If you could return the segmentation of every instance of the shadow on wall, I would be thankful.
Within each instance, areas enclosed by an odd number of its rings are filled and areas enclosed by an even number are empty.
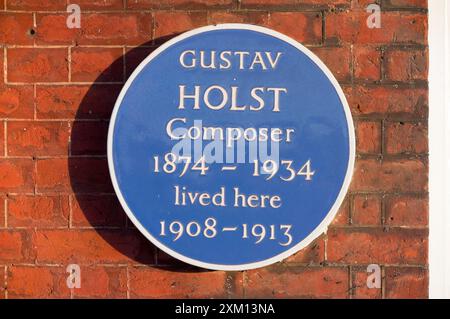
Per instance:
[[[70,146],[69,166],[70,182],[76,199],[72,201],[73,214],[72,227],[94,227],[104,240],[120,253],[126,256],[130,263],[144,264],[175,271],[191,272],[208,271],[184,263],[169,256],[157,248],[136,229],[122,208],[114,192],[109,173],[106,152],[109,120],[117,97],[125,82],[140,62],[161,44],[175,36],[158,38],[153,42],[148,42],[130,50],[118,58],[105,69],[100,74],[86,92],[80,91],[84,96],[77,111],[73,125]]]

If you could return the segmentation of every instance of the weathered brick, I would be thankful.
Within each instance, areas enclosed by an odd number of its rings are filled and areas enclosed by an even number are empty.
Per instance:
[[[279,7],[282,8],[299,8],[303,9],[308,8],[316,9],[323,8],[334,8],[338,7],[340,8],[349,7],[351,0],[338,0],[334,1],[320,0],[300,0],[302,1],[294,0],[241,0],[241,6],[244,8],[271,8],[271,9]]]
[[[72,227],[122,227],[125,225],[126,215],[121,206],[116,196],[114,195],[79,195],[75,196],[72,196],[71,202],[72,212]]]
[[[222,271],[181,272],[177,272],[170,269],[162,269],[142,267],[134,267],[130,269],[130,296],[133,298],[227,298],[227,293],[225,287],[226,286],[227,274]]]
[[[154,246],[140,234],[135,231],[109,230],[104,230],[72,229],[70,230],[37,230],[33,235],[33,243],[36,248],[36,258],[39,263],[62,263],[66,264],[71,263],[85,264],[118,263],[137,263],[154,264]]]
[[[78,4],[82,10],[120,10],[124,8],[124,0],[68,0],[68,4]]]
[[[189,30],[194,28],[203,26],[207,25],[207,17],[206,13],[202,12],[155,12],[155,38],[158,44],[159,43],[163,42],[167,39]]]
[[[303,44],[320,44],[322,40],[322,17],[320,13],[288,12],[274,12],[270,14],[268,22],[264,26],[271,28],[288,36],[289,36]],[[295,25],[295,28],[291,27]]]
[[[0,157],[6,156],[5,155],[5,131],[4,126],[5,128],[5,123],[4,121],[0,121]]]
[[[30,31],[33,27],[33,17],[31,13],[10,13],[0,12],[0,30],[3,30],[0,34],[0,44],[25,45],[32,45],[34,41],[32,35]]]
[[[32,192],[34,189],[34,182],[35,178],[34,169],[34,164],[32,159],[12,159],[0,158],[0,192]]]
[[[103,85],[95,85],[89,86],[85,85],[69,86],[37,86],[36,108],[37,118],[42,119],[109,119],[117,97],[121,89],[121,85],[112,85],[107,84]]]
[[[158,0],[127,0],[127,8],[134,9],[186,9],[184,10],[193,9],[214,9],[221,8],[232,7],[234,0]]]
[[[427,8],[428,2],[427,0],[382,0],[382,3],[383,7],[388,8]]]
[[[386,152],[389,154],[416,153],[422,154],[428,152],[428,125],[421,122],[416,123],[400,122],[387,122],[385,130],[385,138]]]
[[[134,71],[143,60],[155,50],[155,48],[153,47],[135,47],[137,48],[132,48],[127,52],[125,56],[126,73],[125,75],[127,79]]]
[[[348,271],[346,268],[326,267],[287,267],[283,267],[278,266],[267,267],[248,271],[244,282],[245,296],[251,298],[346,298],[348,295],[349,284]]]
[[[5,279],[6,275],[5,268],[7,266],[0,265],[0,300],[5,299],[6,297],[5,293],[6,291],[6,283]]]
[[[61,122],[51,121],[49,122],[17,121],[7,123],[7,130],[8,156],[46,156],[67,155],[71,128],[69,122]]]
[[[64,192],[91,193],[93,192],[108,193],[113,191],[108,171],[107,161],[103,158],[58,158],[41,159],[37,161],[37,169],[36,184],[38,192]]]
[[[70,298],[70,290],[65,283],[68,275],[63,267],[30,266],[12,266],[8,268],[8,297],[13,298]]]
[[[74,289],[74,298],[121,298],[123,299],[127,297],[127,271],[126,267],[97,266],[95,267],[80,267],[81,279],[81,287],[78,289]]]
[[[393,81],[406,82],[418,80],[427,81],[428,77],[428,50],[388,50],[385,56],[385,67],[386,79]]]
[[[64,48],[9,48],[7,51],[8,61],[7,65],[8,71],[8,81],[13,82],[64,82],[68,80],[68,51]]]
[[[396,12],[381,12],[382,27],[369,29],[367,25],[367,19],[370,14],[363,11],[347,11],[343,12],[331,12],[326,15],[325,30],[327,44],[328,43],[379,44],[394,43],[408,44],[412,43],[417,44],[426,44],[427,40],[427,18],[426,14],[418,13]]]
[[[381,132],[381,123],[379,122],[360,121],[356,123],[356,149],[358,153],[368,154],[373,153],[377,154],[381,152],[381,139],[382,141]]]
[[[423,265],[427,264],[428,254],[428,231],[421,229],[410,229],[394,228],[390,229],[376,228],[331,228],[328,232],[327,255],[328,261],[333,263],[356,264],[418,264]]]
[[[18,231],[16,230],[12,230],[0,229],[0,259],[2,263],[22,263],[31,262],[35,255],[29,238],[29,234],[22,230]]]
[[[17,118],[22,119],[29,119],[33,118],[34,114],[33,93],[33,86],[29,85],[13,86],[4,86],[0,85],[0,118],[4,118],[13,119]]]
[[[405,299],[424,299],[428,298],[428,269],[408,267],[387,267],[385,271],[386,292],[385,293],[386,298]]]
[[[42,45],[50,45],[71,44],[75,44],[80,36],[83,29],[79,28],[67,28],[67,22],[68,14],[62,13],[57,14],[53,13],[36,13],[36,32],[35,39],[37,44]],[[81,14],[81,27],[84,28],[84,18],[85,14]]]
[[[351,275],[352,287],[351,285],[352,298],[357,299],[382,299],[382,289],[374,287],[370,289],[367,284],[367,280],[370,275],[374,273],[368,272],[366,267],[352,267]]]
[[[419,160],[387,160],[381,161],[370,159],[357,161],[355,167],[351,186],[351,190],[356,191],[377,191],[400,192],[426,192],[428,189],[427,182],[428,178],[426,164]]]
[[[210,11],[208,17],[210,24],[231,23],[246,23],[260,25],[268,24],[269,12],[250,11]]]
[[[374,195],[355,195],[354,198],[352,216],[352,224],[357,225],[381,225],[381,197]]]
[[[386,224],[394,226],[428,226],[428,212],[429,208],[428,203],[428,197],[396,196],[391,196],[386,199]]]
[[[20,10],[62,10],[62,11],[66,9],[66,0],[7,0],[6,5],[7,9]]]
[[[319,48],[311,48],[314,53],[320,58],[331,71],[335,77],[338,81],[347,82],[351,81],[351,68],[350,70],[351,62],[351,52],[349,47],[345,47],[341,48],[337,47],[321,47]]]
[[[379,81],[381,78],[381,50],[375,47],[355,46],[354,49],[354,59],[353,63],[354,67],[354,75],[355,79],[363,81]]]
[[[348,225],[350,220],[350,206],[349,202],[350,202],[349,196],[347,196],[344,200],[339,209],[336,215],[331,223],[331,225]]]
[[[321,236],[315,240],[310,244],[306,247],[299,251],[295,254],[286,259],[284,262],[290,263],[317,264],[324,262],[325,258],[325,236]]]
[[[69,208],[68,197],[66,196],[43,196],[21,195],[9,195],[7,199],[8,211],[8,227],[37,227],[41,228],[52,227],[68,227]]]
[[[124,44],[131,45],[140,45],[149,42],[151,39],[152,19],[151,14],[147,13],[136,12],[134,13],[95,13],[83,15],[82,25],[83,31],[77,40],[78,43],[83,44],[93,44],[116,45]]]
[[[71,50],[71,79],[75,82],[122,82],[124,79],[123,48],[94,48],[90,47],[86,48],[82,47],[78,47]]]
[[[371,87],[359,85],[353,88],[349,87],[344,88],[349,104],[353,114],[365,116],[372,115],[377,115],[381,117],[388,118],[395,116],[406,118],[423,118],[427,116],[428,112],[428,93],[426,89],[417,88],[413,89],[409,88],[383,87]]]

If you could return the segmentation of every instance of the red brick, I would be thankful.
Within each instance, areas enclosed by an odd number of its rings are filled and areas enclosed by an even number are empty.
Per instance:
[[[376,154],[381,153],[381,123],[379,122],[360,121],[356,123],[356,149],[358,153],[363,153],[365,154],[374,153]]]
[[[353,115],[379,115],[386,118],[393,116],[411,117],[415,118],[419,117],[423,118],[427,116],[428,112],[428,94],[426,89],[414,88],[416,89],[389,87],[377,87],[357,86],[353,88],[345,88],[346,95],[352,111]]]
[[[428,129],[426,124],[420,122],[416,123],[394,122],[393,123],[387,122],[385,130],[386,130],[385,137],[386,152],[389,154],[416,153],[428,153]]]
[[[386,79],[394,81],[406,82],[418,80],[427,81],[428,77],[428,50],[388,50],[385,57],[385,65]]]
[[[67,227],[68,225],[69,208],[67,196],[41,196],[19,195],[10,195],[8,198],[8,227]]]
[[[49,13],[37,13],[36,16],[36,36],[35,34],[36,43],[42,45],[74,44],[75,44],[77,39],[79,38],[84,26],[83,23],[85,14],[82,13],[81,18],[81,28],[68,28],[67,23],[68,13],[61,13],[57,14]]]
[[[227,279],[227,274],[222,271],[182,272],[177,272],[170,269],[161,269],[153,268],[139,267],[130,269],[130,294],[131,298],[227,298],[227,293],[225,288]]]
[[[0,12],[0,30],[3,30],[0,34],[0,43],[4,44],[21,45],[32,45],[34,41],[30,31],[33,27],[33,17],[31,13],[8,13]]]
[[[166,39],[174,36],[191,29],[207,25],[207,17],[206,13],[202,12],[155,12],[155,38],[157,41],[157,43],[164,42]]]
[[[385,298],[406,299],[428,299],[428,271],[422,268],[402,267],[387,267],[385,271],[386,279],[385,277],[386,287]]]
[[[344,12],[337,12],[326,14],[325,31],[327,43],[343,43],[366,44],[408,43],[427,44],[427,15],[420,13],[392,12],[381,12],[381,18],[382,28],[377,28],[369,29],[367,25],[367,19],[370,14],[363,11],[348,11]]]
[[[302,1],[292,0],[241,0],[241,6],[244,8],[262,8],[260,9],[277,7],[284,8],[288,7],[309,8],[313,8],[317,9],[322,8],[349,7],[351,0],[337,0],[333,1],[325,0],[300,0]]]
[[[315,240],[310,244],[295,254],[287,258],[284,262],[290,263],[313,264],[319,264],[324,262],[325,258],[325,243],[324,236],[321,236]]]
[[[375,195],[355,195],[354,199],[352,215],[352,224],[357,225],[381,225],[381,198]]]
[[[159,249],[156,249],[156,255],[157,265],[160,267],[176,267],[177,269],[181,269],[187,267],[187,268],[191,267],[191,266],[185,263],[180,260],[173,257],[169,255],[163,251]],[[132,225],[132,221],[128,221],[129,225]]]
[[[354,73],[355,79],[359,80],[370,81],[377,81],[381,79],[381,52],[378,48],[370,47],[366,47],[354,46],[354,62],[353,60],[354,67]]]
[[[349,47],[338,48],[338,47],[323,47],[319,48],[312,48],[312,50],[326,65],[331,71],[335,77],[338,81],[347,82],[351,81],[351,73],[350,69],[351,61],[351,52]]]
[[[6,200],[6,196],[2,195],[0,195],[0,229],[7,227],[6,222],[6,213],[5,208]]]
[[[110,266],[103,267],[97,266],[95,267],[81,267],[80,271],[81,275],[81,288],[73,290],[75,298],[123,298],[123,299],[127,297],[127,271],[126,267],[108,267]]]
[[[94,121],[84,122],[80,121],[76,121],[73,125],[71,140],[71,155],[106,155],[106,149],[108,129],[109,123],[107,122]]]
[[[117,97],[121,89],[121,85],[94,85],[90,86],[84,85],[78,86],[37,86],[36,108],[37,118],[42,119],[109,119]]]
[[[7,66],[8,70],[8,81],[13,82],[63,82],[68,80],[68,54],[67,49],[63,48],[11,48],[7,50],[8,62]]]
[[[251,11],[244,11],[246,12],[238,11],[210,11],[208,16],[210,24],[231,23],[246,23],[259,25],[263,25],[268,23],[269,14],[267,12]]]
[[[151,40],[152,19],[151,14],[138,12],[130,13],[102,13],[86,13],[82,14],[81,23],[81,28],[68,29],[66,23],[67,15],[57,13],[41,14],[37,15],[37,43],[42,44],[72,44],[76,43],[82,45],[141,45]]]
[[[71,59],[71,79],[75,82],[122,82],[124,78],[123,65],[123,48],[82,48],[78,47],[73,49],[72,48]]]
[[[244,284],[245,296],[249,298],[346,298],[348,294],[349,283],[348,272],[347,268],[323,267],[312,268],[302,267],[283,267],[279,265],[275,266],[251,270],[246,273],[246,279]]]
[[[133,231],[111,230],[86,230],[37,230],[34,234],[34,244],[36,248],[37,262],[42,263],[62,263],[67,264],[71,263],[84,264],[119,263],[139,263],[154,264],[154,246],[140,234]]]
[[[5,146],[5,138],[4,133],[5,129],[4,128],[5,122],[1,121],[0,122],[0,157],[6,156],[5,155],[5,150],[4,152]]]
[[[158,0],[127,0],[127,8],[134,9],[200,9],[221,8],[232,7],[234,0]]]
[[[406,196],[393,196],[386,199],[386,224],[394,226],[409,226],[413,227],[418,226],[428,226],[428,212],[429,208],[428,203],[428,197],[421,198]]]
[[[322,17],[320,13],[287,12],[274,12],[270,14],[268,23],[263,26],[271,28],[288,36],[298,41],[303,44],[320,44],[322,41]]]
[[[427,165],[423,162],[419,160],[397,160],[399,161],[387,160],[381,161],[370,159],[357,161],[355,167],[351,187],[352,191],[375,191],[398,192],[426,192],[428,189],[427,182],[428,178],[427,173]]]
[[[143,60],[155,50],[155,48],[153,47],[138,47],[136,48],[132,48],[127,52],[125,56],[126,72],[126,78],[128,78]]]
[[[5,266],[0,265],[0,300],[4,299],[6,298],[5,294],[6,290],[6,285],[5,278],[6,274],[5,270]]]
[[[29,85],[23,86],[4,86],[0,85],[0,117],[5,117],[11,119],[17,118],[22,119],[28,119],[33,118],[34,114],[33,93],[33,87]]]
[[[124,8],[124,0],[68,0],[68,4],[77,4],[80,6],[81,10],[120,10]]]
[[[34,253],[28,234],[22,231],[2,230],[0,228],[0,259],[2,263],[16,263],[31,262],[34,258]]]
[[[118,200],[115,195],[79,195],[75,196],[72,196],[71,202],[72,210],[72,227],[123,227],[125,224],[126,214],[123,210]]]
[[[7,123],[7,132],[8,154],[10,156],[44,156],[67,155],[70,133],[70,123],[66,122],[56,122],[54,121],[48,122],[15,121]]]
[[[35,177],[33,159],[0,159],[0,192],[30,192],[34,191],[34,183]]]
[[[377,2],[379,3],[381,1],[367,0],[351,0],[351,5],[352,11],[357,11],[357,10],[361,11],[366,12],[368,6]],[[380,0],[382,1],[384,0]]]
[[[151,40],[151,34],[152,18],[149,13],[134,12],[136,13],[100,13],[84,14],[81,24],[83,31],[77,41],[81,44],[93,44],[116,45],[124,44],[133,45],[141,45]]]
[[[350,216],[349,214],[350,208],[348,195],[344,200],[339,209],[336,215],[331,223],[331,225],[348,225]]]
[[[113,191],[111,183],[106,159],[102,158],[58,158],[54,159],[41,159],[37,161],[37,170],[36,185],[39,192],[64,192],[91,193],[97,192],[106,193]]]
[[[10,9],[17,10],[61,10],[66,11],[66,0],[7,0],[6,3],[7,9],[12,10]]]
[[[67,288],[66,281],[68,275],[62,267],[27,266],[12,266],[8,268],[8,297],[13,298],[70,298],[70,289]]]
[[[390,8],[427,8],[428,1],[426,0],[383,0],[383,7]]]
[[[374,273],[371,272],[367,273],[367,268],[363,267],[364,268],[358,267],[354,267],[351,272],[352,282],[352,288],[351,286],[352,294],[352,299],[382,299],[382,288],[369,288],[367,285],[367,280],[370,275]]]
[[[379,264],[427,264],[428,249],[428,231],[420,229],[410,229],[394,228],[390,229],[376,228],[331,228],[328,232],[327,257],[329,262],[335,263],[354,264],[370,264],[374,263]]]

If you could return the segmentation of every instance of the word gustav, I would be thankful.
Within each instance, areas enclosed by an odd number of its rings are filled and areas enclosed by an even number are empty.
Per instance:
[[[205,69],[230,69],[234,65],[238,66],[240,70],[248,69],[252,70],[259,66],[262,70],[267,70],[268,68],[275,69],[282,54],[281,52],[274,53],[270,52],[261,52],[257,51],[253,53],[246,51],[220,51],[222,52],[211,51],[207,52],[202,50],[198,52],[194,50],[188,50],[181,53],[179,59],[180,65],[187,69],[199,67]]]

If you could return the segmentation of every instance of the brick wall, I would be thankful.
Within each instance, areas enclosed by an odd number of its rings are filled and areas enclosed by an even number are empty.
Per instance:
[[[367,29],[365,7],[376,0],[77,0],[2,0],[0,4],[0,56],[2,75],[0,79],[0,298],[47,297],[310,297],[362,298],[428,297],[428,195],[427,191],[428,151],[427,131],[428,97],[427,0],[377,0],[382,9],[382,29]],[[315,52],[331,69],[344,89],[354,117],[357,140],[357,158],[351,190],[329,230],[308,247],[281,263],[265,268],[242,272],[204,271],[180,263],[155,248],[128,221],[114,194],[107,169],[106,140],[108,121],[117,95],[126,79],[141,60],[162,42],[181,32],[204,25],[225,22],[241,22],[267,26],[293,37]],[[66,24],[66,1],[81,5],[81,29],[67,29]],[[383,276],[382,289],[367,289],[367,264],[380,264]],[[82,289],[68,289],[66,267],[72,263],[81,265]]]

